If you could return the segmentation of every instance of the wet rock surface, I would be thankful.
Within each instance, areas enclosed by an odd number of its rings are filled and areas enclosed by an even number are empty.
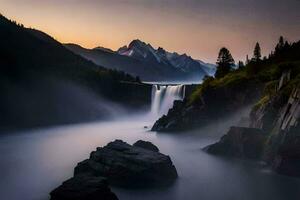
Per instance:
[[[261,158],[263,151],[264,144],[266,140],[267,136],[262,130],[253,128],[235,127],[231,127],[228,133],[222,137],[220,141],[214,144],[208,146],[204,148],[206,152],[219,155],[224,155],[237,157],[244,158],[257,159]]]
[[[109,187],[106,179],[102,177],[84,176],[76,176],[66,181],[60,186],[54,190],[50,193],[51,196],[51,200],[118,200],[117,196],[111,191]]]
[[[159,153],[157,147],[150,143],[142,141],[137,142],[135,145],[130,145],[120,140],[116,140],[101,148],[97,148],[97,150],[91,153],[90,158],[78,164],[75,169],[75,176],[84,174],[88,174],[92,176],[102,176],[107,178],[110,184],[126,187],[134,187],[157,186],[167,185],[173,183],[176,179],[178,175],[176,169],[169,156]],[[147,147],[145,147],[147,143]]]
[[[103,147],[99,147],[90,154],[90,158],[79,163],[75,168],[74,173],[74,177],[66,181],[60,186],[51,192],[51,200],[116,200],[118,199],[114,193],[109,189],[109,184],[127,188],[156,187],[167,186],[174,182],[178,176],[176,169],[169,156],[159,153],[159,149],[154,145],[152,143],[140,140],[133,145],[129,145],[121,140],[116,140]]]
[[[159,152],[159,149],[154,145],[150,142],[140,140],[138,141],[137,142],[133,144],[133,146],[142,148],[156,152]]]

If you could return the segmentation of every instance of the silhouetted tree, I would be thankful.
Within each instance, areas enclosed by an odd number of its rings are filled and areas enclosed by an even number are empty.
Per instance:
[[[254,53],[253,60],[256,62],[261,60],[261,49],[259,43],[257,42],[254,49]]]
[[[283,36],[280,36],[278,43],[275,48],[275,52],[277,52],[283,49],[285,44]]]
[[[250,61],[249,58],[248,54],[247,56],[246,54],[246,65],[248,65]]]
[[[220,78],[225,76],[226,74],[230,72],[235,63],[235,62],[230,52],[227,48],[224,47],[220,49],[217,61],[217,70],[215,76],[216,78]]]
[[[245,67],[244,63],[241,61],[238,62],[238,67],[239,69]]]

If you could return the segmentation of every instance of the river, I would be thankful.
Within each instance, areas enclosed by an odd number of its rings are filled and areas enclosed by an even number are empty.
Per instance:
[[[91,151],[116,139],[121,139],[131,144],[140,139],[150,141],[159,147],[162,153],[170,155],[178,171],[179,177],[175,184],[168,188],[162,189],[130,190],[112,187],[112,189],[121,200],[199,200],[265,200],[269,199],[276,200],[295,200],[300,198],[300,180],[276,174],[272,172],[261,163],[257,162],[225,158],[209,155],[200,149],[216,141],[237,119],[234,118],[199,130],[182,134],[174,134],[150,132],[148,127],[153,123],[153,119],[139,116],[131,116],[126,119],[121,119],[109,122],[99,122],[61,126],[16,133],[8,133],[0,136],[0,151],[1,155],[0,168],[0,194],[1,200],[49,200],[49,192],[71,176],[77,163],[87,158]]]

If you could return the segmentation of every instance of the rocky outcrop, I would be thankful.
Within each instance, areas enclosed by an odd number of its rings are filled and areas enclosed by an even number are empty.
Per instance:
[[[250,127],[263,129],[264,130],[268,132],[271,132],[275,125],[279,115],[280,115],[280,111],[287,103],[289,98],[290,97],[285,94],[284,87],[285,86],[289,83],[291,75],[291,70],[287,70],[282,73],[282,74],[279,80],[278,81],[274,81],[268,86],[276,84],[274,88],[269,89],[267,85],[265,88],[269,93],[274,93],[276,94],[270,97],[270,94],[264,94],[266,95],[259,101],[261,101],[265,100],[266,102],[261,105],[256,105],[252,110],[250,116],[251,120]],[[272,90],[274,91],[269,91]]]
[[[300,162],[300,126],[299,122],[300,116],[300,88],[298,87],[293,90],[290,96],[287,103],[280,109],[275,125],[270,135],[270,138],[266,146],[266,149],[264,159],[271,164],[276,171],[283,174],[296,176],[300,176],[299,170]]]
[[[54,190],[50,193],[51,197],[51,200],[118,200],[117,196],[112,192],[111,191],[105,178],[101,177],[85,176],[76,176],[66,181],[60,186]]]
[[[210,153],[220,155],[224,155],[238,157],[242,158],[259,159],[263,152],[263,148],[267,137],[266,133],[259,129],[239,127],[231,127],[228,133],[222,137],[220,141],[214,144],[207,146],[204,150]]]
[[[137,141],[137,142],[133,144],[133,146],[143,148],[151,151],[158,152],[159,152],[159,149],[154,145],[150,142],[141,140]]]
[[[272,166],[275,171],[281,174],[300,177],[300,134],[299,136],[300,131],[300,127],[298,124],[298,126],[291,128],[290,129],[288,133],[287,132],[286,137],[283,142],[279,147],[277,152],[272,161]]]
[[[159,149],[154,145],[152,143],[140,140],[133,145],[130,145],[120,140],[116,140],[101,148],[99,146],[96,151],[94,151],[90,154],[90,158],[79,163],[75,168],[74,173],[74,177],[66,181],[60,186],[51,192],[51,200],[116,200],[118,199],[114,193],[110,189],[108,185],[109,184],[126,187],[167,186],[175,181],[178,176],[176,169],[169,156],[159,153]]]
[[[290,71],[284,71],[279,81],[274,82],[276,85],[271,92],[262,98],[263,102],[255,106],[254,107],[250,115],[251,122],[250,125],[251,129],[247,128],[230,129],[229,133],[223,137],[219,142],[206,148],[207,151],[212,153],[230,155],[241,157],[260,158],[268,163],[277,173],[293,176],[300,176],[300,126],[299,122],[300,114],[300,87],[289,83],[291,74]],[[253,135],[249,138],[251,134],[247,134],[247,140],[241,139],[246,137],[245,135],[240,133],[246,131],[244,130],[262,132],[264,136]],[[245,153],[245,146],[251,147],[250,149],[255,150],[256,153],[252,154]],[[246,145],[249,141],[251,145]],[[266,101],[263,99],[267,97]]]
[[[176,179],[178,175],[176,169],[169,156],[167,156],[158,152],[158,148],[150,143],[139,141],[133,146],[126,143],[120,140],[116,140],[101,148],[100,147],[95,151],[91,153],[90,158],[80,163],[76,166],[74,174],[75,176],[87,174],[91,176],[99,176],[106,177],[110,184],[126,187],[135,187],[154,186],[167,185],[173,183]]]
[[[244,80],[237,84],[233,84],[225,86],[217,87],[213,87],[209,88],[202,94],[200,99],[190,104],[187,99],[183,102],[174,102],[173,108],[169,110],[168,114],[163,116],[155,122],[152,128],[152,131],[165,132],[179,131],[197,128],[208,124],[233,113],[238,109],[240,109],[255,102],[261,94],[262,88],[262,84],[254,80]]]

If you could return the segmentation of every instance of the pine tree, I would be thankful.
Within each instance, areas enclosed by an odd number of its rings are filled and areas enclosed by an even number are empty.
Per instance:
[[[250,56],[246,55],[246,64],[247,66],[250,62],[249,57]]]
[[[253,60],[256,62],[261,60],[261,49],[259,43],[257,42],[254,49],[254,55]]]
[[[217,70],[215,76],[216,78],[220,78],[225,76],[226,74],[230,72],[235,63],[235,62],[230,52],[227,48],[224,47],[220,49],[217,61]]]
[[[281,48],[282,50],[285,44],[285,42],[283,36],[280,36],[278,43],[276,46],[275,51],[277,52],[281,50]]]
[[[244,61],[239,61],[238,63],[238,67],[239,69],[245,67],[245,66],[243,62]]]

